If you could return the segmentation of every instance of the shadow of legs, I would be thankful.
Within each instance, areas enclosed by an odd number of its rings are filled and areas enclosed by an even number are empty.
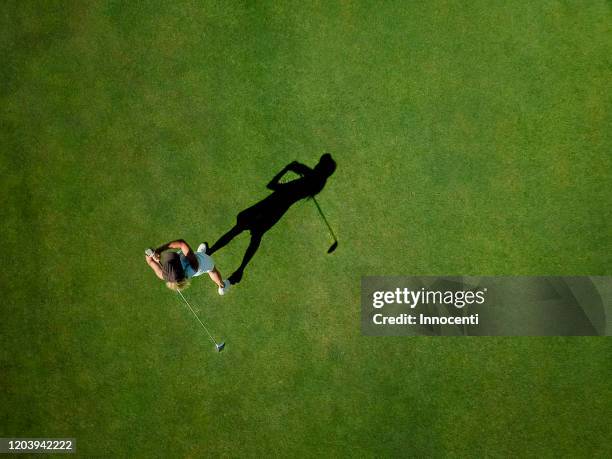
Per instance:
[[[238,228],[240,226],[236,225],[226,233],[214,243],[212,247],[209,248],[208,253],[210,255],[227,245],[231,240],[241,233],[244,229]]]
[[[239,268],[229,277],[230,284],[236,284],[240,282],[242,278],[244,270],[256,252],[260,245],[263,234],[251,232],[251,239],[248,247],[247,248],[241,264]]]

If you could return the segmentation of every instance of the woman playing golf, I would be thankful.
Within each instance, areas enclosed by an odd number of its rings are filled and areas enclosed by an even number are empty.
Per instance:
[[[224,295],[230,287],[230,282],[227,280],[223,280],[222,276],[215,266],[213,260],[207,253],[208,248],[206,243],[202,243],[194,253],[191,248],[184,240],[180,239],[163,245],[154,250],[149,248],[146,252],[146,262],[153,270],[158,277],[166,282],[166,286],[171,289],[180,291],[186,288],[190,285],[191,278],[199,276],[204,273],[208,273],[210,277],[217,286],[219,295]],[[168,249],[179,249],[179,252]]]

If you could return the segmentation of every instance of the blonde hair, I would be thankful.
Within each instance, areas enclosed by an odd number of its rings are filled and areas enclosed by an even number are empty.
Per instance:
[[[169,282],[171,281],[166,282],[166,286],[170,289],[176,291],[180,291],[184,290],[190,286],[190,279],[184,279],[178,282]]]

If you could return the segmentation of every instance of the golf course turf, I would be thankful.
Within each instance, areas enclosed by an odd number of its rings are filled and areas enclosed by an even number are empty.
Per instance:
[[[612,274],[611,3],[605,1],[471,2],[437,1],[425,2],[63,2],[3,1],[0,29],[0,141],[2,253],[0,343],[0,437],[76,437],[78,455],[115,457],[314,456],[399,457],[610,457],[612,453],[612,343],[608,337],[528,337],[520,338],[364,337],[360,330],[360,278],[369,275],[608,275]],[[207,276],[195,279],[185,295],[216,339],[227,343],[219,354],[177,294],[164,287],[145,263],[143,249],[182,237],[194,247],[204,240],[212,244],[234,225],[238,213],[269,195],[266,183],[294,159],[313,168],[323,152],[331,153],[338,167],[316,199],[340,241],[335,253],[325,254],[332,240],[312,201],[298,201],[266,235],[240,283],[222,297]],[[249,239],[244,233],[214,255],[217,268],[227,277],[239,266]]]

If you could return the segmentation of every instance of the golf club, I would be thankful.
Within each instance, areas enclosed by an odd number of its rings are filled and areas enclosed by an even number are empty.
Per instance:
[[[200,319],[190,304],[184,296],[180,289],[178,292],[179,296],[183,299],[185,303],[209,336],[210,340],[214,343],[216,351],[221,352],[225,346],[225,342],[217,343],[207,328],[204,324]]]
[[[314,196],[312,196],[312,199],[316,206],[320,215],[325,223],[331,236],[332,236],[334,242],[333,243],[329,248],[327,251],[328,254],[334,252],[338,245],[338,241],[330,225],[322,211],[321,207],[320,206]]]

